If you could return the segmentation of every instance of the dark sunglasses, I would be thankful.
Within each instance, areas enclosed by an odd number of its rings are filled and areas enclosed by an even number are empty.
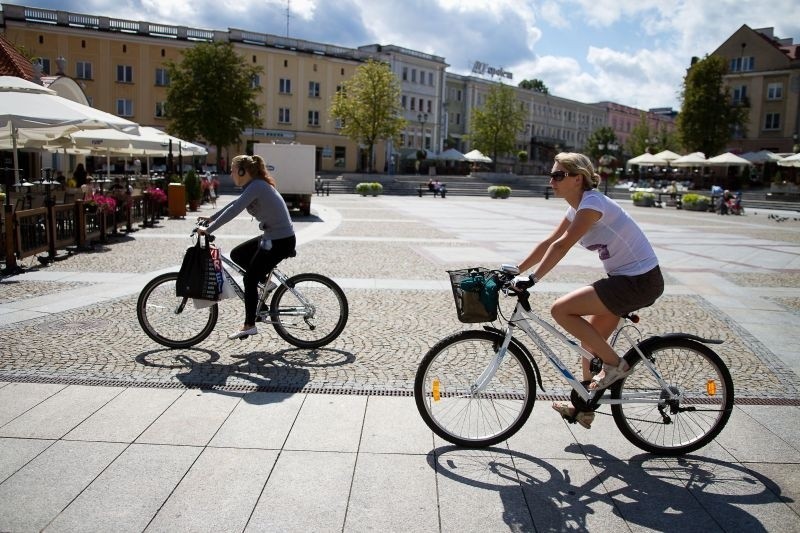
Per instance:
[[[570,176],[572,175],[564,171],[554,171],[549,174],[549,177],[553,180],[557,182],[558,182],[562,181],[565,177]]]

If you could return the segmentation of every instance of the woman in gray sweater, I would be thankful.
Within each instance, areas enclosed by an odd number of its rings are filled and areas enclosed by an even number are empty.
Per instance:
[[[295,254],[296,239],[289,212],[283,199],[275,188],[275,180],[268,173],[264,160],[259,156],[238,155],[231,162],[231,174],[235,185],[242,188],[240,196],[234,201],[210,217],[200,217],[201,221],[206,221],[209,225],[200,231],[210,234],[245,210],[258,221],[262,234],[246,241],[232,249],[230,255],[232,260],[246,270],[243,280],[245,291],[245,318],[243,327],[227,336],[231,340],[259,333],[254,322],[258,301],[258,283],[266,281],[266,277],[280,261]]]

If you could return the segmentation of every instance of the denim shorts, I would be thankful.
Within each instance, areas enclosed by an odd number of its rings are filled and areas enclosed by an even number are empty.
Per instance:
[[[607,277],[597,281],[592,284],[599,298],[608,309],[616,315],[621,316],[651,305],[662,295],[664,288],[664,282],[659,265],[644,274],[633,276],[620,275]]]

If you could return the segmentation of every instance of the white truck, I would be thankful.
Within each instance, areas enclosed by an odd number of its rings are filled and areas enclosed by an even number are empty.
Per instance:
[[[297,209],[305,216],[310,215],[311,198],[315,190],[315,164],[316,148],[312,145],[289,144],[255,143],[253,147],[253,153],[263,158],[269,172],[277,182],[277,188],[290,210]]]

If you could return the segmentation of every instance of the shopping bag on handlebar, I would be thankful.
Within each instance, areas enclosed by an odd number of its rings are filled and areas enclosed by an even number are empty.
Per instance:
[[[218,300],[220,288],[217,282],[217,274],[212,257],[211,246],[205,234],[197,238],[197,243],[186,250],[178,276],[176,286],[176,296],[209,300]]]
[[[235,297],[236,293],[231,283],[225,281],[223,273],[222,260],[221,258],[222,252],[220,248],[214,244],[210,244],[209,247],[214,268],[216,281],[219,292],[216,300],[212,300],[196,298],[192,299],[193,305],[195,309],[201,309],[209,307],[224,299]]]
[[[499,294],[499,288],[490,271],[479,267],[448,271],[451,279],[451,286],[456,306],[458,320],[465,323],[477,323],[494,321],[497,317]]]

